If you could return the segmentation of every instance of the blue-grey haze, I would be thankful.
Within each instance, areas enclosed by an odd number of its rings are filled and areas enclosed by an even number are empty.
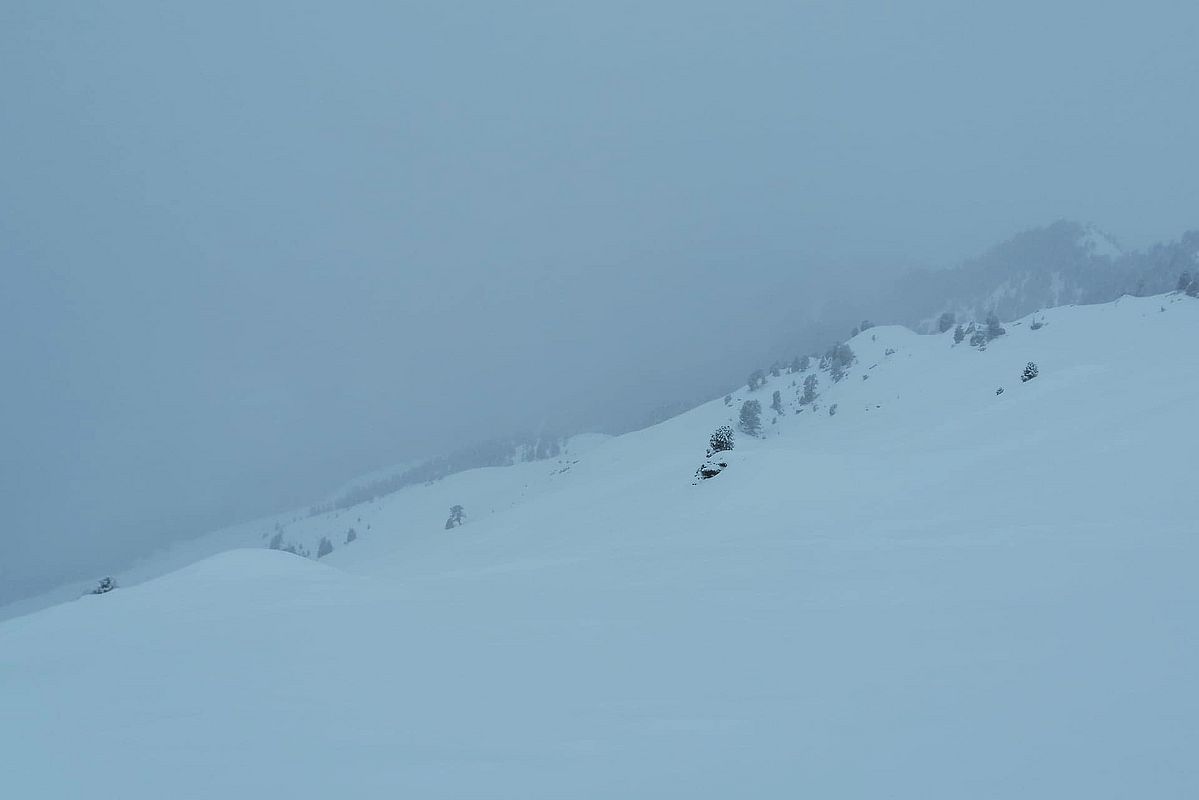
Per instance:
[[[1064,217],[1093,221],[1135,247],[1176,237],[1199,221],[1195,144],[1199,139],[1199,7],[1189,2],[643,2],[150,2],[146,0],[3,0],[0,20],[0,599],[113,567],[157,543],[239,518],[309,501],[349,475],[519,429],[623,426],[651,408],[716,392],[812,319],[855,307],[855,292],[913,267],[945,267],[1019,230]]]

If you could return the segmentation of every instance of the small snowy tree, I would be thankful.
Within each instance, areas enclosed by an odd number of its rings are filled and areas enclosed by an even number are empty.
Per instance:
[[[943,333],[954,327],[955,321],[955,316],[953,312],[947,312],[942,313],[938,321],[938,326],[939,332]]]
[[[725,425],[718,428],[710,435],[709,442],[709,455],[721,452],[732,450],[735,446],[734,437],[734,432],[730,426]]]
[[[965,338],[965,331],[962,325],[958,324],[955,329],[953,336],[955,344],[960,344]]]
[[[836,382],[844,378],[846,368],[856,361],[856,356],[850,346],[846,343],[837,343],[829,349],[822,360],[829,370],[831,379]]]
[[[450,510],[450,515],[445,524],[445,530],[449,530],[464,524],[464,509],[462,505],[453,505]]]
[[[1180,274],[1176,288],[1178,292],[1185,292],[1190,288],[1192,281],[1192,276],[1188,271],[1184,271]]]
[[[838,404],[833,403],[828,408],[828,414],[830,417],[836,415],[838,407]]]
[[[1035,362],[1028,362],[1021,375],[1022,382],[1027,382],[1035,378],[1039,375],[1039,369]]]
[[[773,391],[771,407],[778,415],[783,413],[781,392],[778,390]]]
[[[345,544],[353,543],[357,538],[357,534],[355,529],[351,527],[347,531],[345,539]]]
[[[759,401],[755,400],[750,400],[742,403],[739,415],[739,423],[742,431],[752,436],[757,436],[761,431],[761,405]]]
[[[747,383],[748,387],[752,392],[763,387],[765,383],[765,373],[760,369],[752,372],[747,379]]]
[[[1006,330],[1002,326],[999,319],[994,312],[988,315],[986,322],[986,336],[988,341],[995,339],[1006,334]]]
[[[800,405],[808,405],[814,402],[817,396],[817,387],[818,381],[815,374],[811,374],[806,377],[803,384],[803,392],[799,399]]]
[[[326,537],[321,537],[318,546],[316,557],[319,559],[333,552],[333,546],[330,540]]]

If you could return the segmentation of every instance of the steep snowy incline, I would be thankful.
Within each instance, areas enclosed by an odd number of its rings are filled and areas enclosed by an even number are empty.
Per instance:
[[[1023,320],[981,351],[946,336],[919,336],[898,328],[871,329],[850,342],[858,358],[839,383],[818,369],[819,397],[801,408],[795,397],[807,374],[784,375],[644,431],[601,442],[554,470],[479,470],[400,492],[368,508],[373,533],[317,562],[267,550],[232,550],[153,581],[0,623],[0,757],[14,797],[69,797],[111,790],[125,797],[761,797],[1048,798],[1187,797],[1199,795],[1198,591],[1193,578],[1199,550],[1194,512],[1199,300],[1167,296],[1051,311],[1038,331]],[[698,484],[693,477],[712,429],[733,419],[747,397],[763,402],[763,438],[740,436],[724,473]],[[436,524],[450,501],[487,510],[451,532]],[[1039,377],[1020,382],[1027,361],[1039,364]],[[777,389],[783,413],[769,409]]]

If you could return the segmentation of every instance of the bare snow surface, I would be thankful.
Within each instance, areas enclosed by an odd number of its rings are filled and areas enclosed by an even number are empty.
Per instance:
[[[1185,798],[1199,796],[1199,546],[1195,514],[1199,301],[1174,295],[1047,312],[1041,331],[1016,322],[984,351],[897,328],[874,328],[851,340],[859,359],[839,384],[818,371],[820,398],[797,415],[796,391],[806,374],[782,375],[751,395],[763,403],[764,438],[739,437],[727,471],[711,480],[693,483],[711,429],[734,419],[745,390],[642,432],[583,445],[556,461],[469,472],[333,515],[290,520],[286,535],[308,545],[328,534],[338,548],[319,563],[265,548],[254,525],[219,534],[156,561],[160,572],[192,553],[244,545],[144,582],[60,605],[0,623],[0,785],[11,798],[616,798]],[[442,530],[453,503],[466,506],[466,526]],[[1032,359],[1041,376],[1021,384],[1020,371]],[[783,395],[783,416],[768,408],[775,389]],[[360,538],[342,545],[350,525]]]

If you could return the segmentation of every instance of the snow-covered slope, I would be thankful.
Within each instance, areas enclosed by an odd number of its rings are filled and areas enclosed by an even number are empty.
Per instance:
[[[838,384],[819,371],[819,399],[801,410],[795,398],[806,374],[784,375],[632,435],[581,443],[560,460],[468,472],[333,515],[277,520],[295,543],[336,536],[337,550],[318,562],[264,549],[229,550],[159,578],[0,623],[0,745],[5,787],[17,797],[76,797],[109,791],[125,797],[912,797],[1190,797],[1199,795],[1198,589],[1193,578],[1199,550],[1194,512],[1199,300],[1172,295],[1050,311],[1038,331],[1022,320],[983,350],[898,328],[873,328],[850,342],[859,359]],[[698,484],[693,477],[713,428],[735,421],[741,400],[762,400],[764,437],[739,436],[724,473]],[[466,526],[442,530],[450,504],[466,507]],[[225,535],[231,541],[271,534],[272,528]],[[1027,361],[1040,365],[1037,379],[1020,382]],[[784,413],[768,408],[777,389]]]

